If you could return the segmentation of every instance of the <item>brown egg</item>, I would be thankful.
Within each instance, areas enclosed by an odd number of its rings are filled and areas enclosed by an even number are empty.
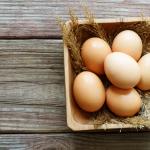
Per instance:
[[[91,38],[85,41],[81,49],[81,55],[84,63],[88,70],[89,70],[97,74],[104,74],[104,60],[107,55],[111,52],[111,49],[107,43],[103,40],[99,38],[94,37],[92,38]]]
[[[139,35],[135,32],[131,30],[127,30],[120,32],[115,38],[112,45],[112,51],[116,52],[116,51],[125,53],[131,56],[136,60],[139,60],[140,56],[141,58],[142,50],[142,41]]]
[[[140,67],[141,71],[141,79],[137,86],[139,89],[144,90],[150,90],[150,53],[145,55],[139,60],[139,62],[138,63]]]
[[[114,86],[111,86],[107,89],[106,94],[106,103],[108,107],[112,112],[118,116],[127,117],[133,116],[134,115],[138,112],[139,112],[140,109],[142,105],[142,101],[139,94],[138,93],[134,88],[128,89],[126,90],[120,89]]]
[[[141,75],[139,66],[137,62],[130,56],[124,53],[120,52],[114,52],[110,54],[106,57],[104,64],[105,72],[107,77],[112,84],[120,88],[125,89],[131,88],[135,86],[136,86],[140,79]]]
[[[78,105],[84,110],[88,112],[94,112],[100,109],[103,105],[105,101],[105,90],[103,85],[101,81],[96,74],[93,73],[88,71],[85,71],[79,74],[78,74],[74,81],[73,90],[74,97]]]

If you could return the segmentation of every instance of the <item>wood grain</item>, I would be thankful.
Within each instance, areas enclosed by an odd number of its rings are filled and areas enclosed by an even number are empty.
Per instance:
[[[57,150],[55,149],[62,150],[84,150],[82,149],[89,150],[100,150],[98,149],[105,150],[113,150],[111,149],[120,150],[149,150],[150,144],[150,133],[139,133],[135,134],[131,133],[125,134],[113,134],[87,133],[75,133],[77,134],[69,133],[63,133],[59,134],[24,134],[26,135],[20,134],[15,135],[13,134],[5,135],[0,135],[0,149],[5,150],[9,149],[10,150]]]
[[[0,104],[0,132],[13,133],[18,133],[29,132],[27,133],[36,132],[38,133],[43,132],[58,132],[69,131],[69,130],[66,125],[65,109],[64,107],[52,106],[48,106],[38,105],[40,106],[32,105],[19,105],[11,104],[13,105],[5,104]]]
[[[150,0],[116,0],[103,0],[99,1],[93,0],[86,0],[86,2],[82,2],[79,0],[73,1],[75,0],[69,0],[65,1],[59,0],[32,0],[28,1],[16,0],[11,1],[9,0],[1,0],[0,3],[0,38],[58,38],[61,36],[59,28],[57,24],[56,18],[59,17],[64,20],[68,20],[68,11],[69,7],[74,9],[79,17],[83,19],[82,5],[86,5],[90,7],[90,8],[97,18],[110,18],[128,16],[137,16],[141,15],[141,13],[145,16],[150,16],[150,10],[149,12],[150,4]]]
[[[35,104],[56,105],[63,106],[65,105],[64,90],[64,81],[63,58],[63,49],[61,40],[0,40],[0,102],[4,103],[13,104]]]
[[[40,40],[0,40],[0,132],[28,132],[57,132],[68,131],[66,124],[65,99],[64,92],[64,82],[63,59],[63,49],[62,40]]]

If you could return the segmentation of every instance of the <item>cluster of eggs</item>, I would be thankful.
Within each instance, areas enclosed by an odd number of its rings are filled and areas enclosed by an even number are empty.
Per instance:
[[[147,54],[141,57],[142,53],[142,41],[140,37],[136,32],[130,30],[126,30],[119,33],[114,39],[111,48],[108,43],[102,39],[95,37],[89,39],[84,42],[81,49],[81,55],[84,63],[88,71],[83,71],[77,75],[74,81],[73,87],[73,91],[74,97],[78,105],[84,110],[88,112],[94,112],[99,110],[104,105],[105,101],[107,106],[114,114],[124,117],[129,117],[135,115],[140,110],[142,103],[140,96],[134,87],[137,87],[142,90],[150,90],[150,54]],[[106,90],[101,79],[101,75],[103,75],[105,74],[108,79],[112,85],[110,85]]]

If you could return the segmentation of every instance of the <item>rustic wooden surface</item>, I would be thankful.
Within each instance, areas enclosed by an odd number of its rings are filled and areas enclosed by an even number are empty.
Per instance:
[[[58,16],[66,21],[68,18],[68,7],[76,9],[76,14],[82,18],[83,17],[82,6],[81,4],[89,6],[94,13],[96,17],[101,18],[110,18],[128,16],[139,16],[142,12],[145,16],[149,16],[150,0],[88,0],[84,1],[78,0],[24,0],[0,0],[0,38],[11,38],[15,37],[21,38],[19,37],[29,38],[27,37],[34,38],[40,37],[45,38],[60,38],[60,31],[57,24],[56,19]]]
[[[83,18],[82,8],[80,0],[68,0],[64,1],[58,0],[32,0],[28,1],[18,0],[1,0],[0,5],[0,84],[0,149],[5,150],[9,149],[14,150],[26,150],[35,149],[39,150],[60,149],[76,150],[85,149],[96,149],[109,150],[114,149],[119,150],[123,150],[127,149],[132,150],[146,150],[150,149],[150,132],[136,133],[83,133],[73,133],[66,125],[64,82],[63,53],[63,46],[60,31],[56,21],[56,17],[60,17],[67,21],[68,17],[68,8],[72,7],[76,10],[78,17]],[[86,4],[91,8],[97,18],[109,18],[129,16],[138,16],[142,14],[145,16],[150,16],[150,0],[86,0]]]
[[[135,134],[117,134],[86,133],[67,133],[65,134],[61,133],[55,134],[51,133],[53,134],[31,134],[33,135],[27,134],[20,134],[16,135],[12,134],[8,135],[1,135],[0,142],[0,149],[5,150],[9,149],[12,150],[63,150],[149,150],[150,148],[150,143],[149,137],[150,139],[149,133],[139,133],[135,135]]]

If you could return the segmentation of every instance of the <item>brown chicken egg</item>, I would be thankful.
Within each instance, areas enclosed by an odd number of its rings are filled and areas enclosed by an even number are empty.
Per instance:
[[[88,70],[93,72],[97,74],[104,74],[104,60],[106,56],[110,53],[111,53],[111,49],[109,45],[103,40],[99,38],[95,37],[94,37],[92,38],[91,38],[87,40],[83,43],[83,45],[81,49],[81,55],[84,63]]]
[[[141,71],[141,77],[140,81],[137,86],[139,89],[144,90],[150,90],[150,53],[145,55],[139,60],[139,62],[138,63],[140,67]]]
[[[105,89],[102,82],[101,81],[97,75],[93,73],[88,71],[84,71],[77,75],[77,76],[74,81],[73,88],[73,92],[75,100],[80,107],[81,108],[86,111],[89,112],[94,112],[100,109],[103,105],[105,101]]]
[[[116,51],[125,53],[131,56],[136,60],[139,60],[140,56],[141,58],[142,50],[142,41],[139,35],[135,32],[131,30],[126,30],[121,32],[115,37],[115,39],[113,41],[112,47],[112,51],[116,52]]]
[[[139,94],[138,93],[134,88],[129,89],[125,90],[124,89],[120,89],[114,86],[111,86],[107,89],[106,94],[106,103],[108,107],[112,112],[118,116],[125,117],[129,117],[133,116],[138,112],[139,112],[140,109],[142,105],[142,101]]]
[[[137,62],[130,56],[124,53],[120,52],[114,52],[110,54],[106,57],[104,64],[105,72],[107,77],[112,84],[120,88],[125,89],[131,88],[135,86],[136,86],[140,79],[141,75],[139,66]]]

